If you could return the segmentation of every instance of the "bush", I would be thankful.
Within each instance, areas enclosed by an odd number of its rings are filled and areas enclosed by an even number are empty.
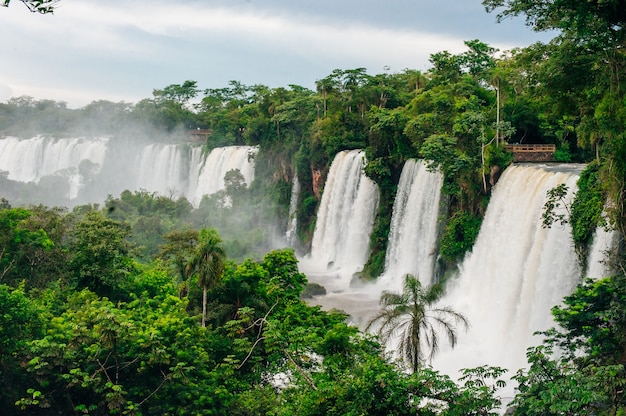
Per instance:
[[[459,211],[450,218],[443,235],[441,239],[441,244],[440,253],[443,259],[449,262],[453,262],[459,260],[466,252],[472,248],[480,229],[481,223],[481,218],[473,215],[469,212]]]

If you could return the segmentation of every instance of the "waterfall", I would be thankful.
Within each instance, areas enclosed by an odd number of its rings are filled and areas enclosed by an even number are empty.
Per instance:
[[[289,213],[288,224],[285,236],[285,239],[288,244],[292,246],[295,244],[297,237],[296,233],[297,229],[297,207],[300,191],[300,183],[298,179],[297,174],[295,174],[293,180],[290,200]]]
[[[584,277],[590,277],[596,279],[610,276],[613,271],[607,261],[607,253],[609,253],[617,246],[619,238],[619,233],[614,230],[608,230],[603,227],[598,227],[594,233],[594,234],[592,243],[587,260],[587,268]]]
[[[8,137],[0,140],[0,171],[8,171],[8,179],[20,182],[33,182],[38,183],[44,176],[57,175],[67,177],[69,188],[68,198],[75,197],[83,183],[80,173],[81,163],[90,162],[96,167],[96,172],[101,167],[106,154],[108,139],[104,138],[63,138],[57,139],[41,136],[28,139],[20,139],[13,137]]]
[[[254,157],[258,151],[258,147],[244,146],[229,146],[214,149],[210,152],[198,174],[197,188],[190,192],[189,198],[194,204],[199,204],[203,196],[215,193],[225,188],[224,181],[224,177],[227,172],[231,170],[238,169],[243,176],[248,187],[254,179]]]
[[[332,273],[340,276],[339,286],[346,288],[355,272],[361,272],[369,253],[369,241],[379,197],[377,187],[373,181],[366,177],[363,171],[364,163],[364,152],[359,150],[340,151],[333,160],[327,179],[318,211],[310,256],[302,264],[302,269],[307,273]]]
[[[385,271],[379,279],[381,285],[388,290],[402,291],[403,276],[411,274],[419,278],[423,284],[429,284],[434,281],[436,258],[440,193],[443,182],[443,175],[437,172],[428,172],[426,161],[409,159],[405,163],[400,178],[394,204],[385,263]]]
[[[116,196],[125,190],[135,191],[144,190],[168,197],[186,197],[197,206],[203,196],[224,189],[224,176],[229,170],[239,169],[249,186],[254,178],[254,157],[259,147],[243,146],[215,148],[205,157],[202,147],[181,144],[144,143],[128,138],[56,138],[44,136],[38,136],[28,139],[9,137],[0,139],[0,172],[6,172],[7,180],[24,183],[39,183],[43,178],[54,177],[54,181],[41,182],[47,194],[64,195],[54,200],[53,204],[101,203],[110,195]],[[34,203],[51,203],[45,200],[28,201]],[[8,190],[0,189],[0,196],[4,196]],[[38,195],[29,190],[29,195]]]
[[[184,196],[188,187],[189,167],[189,156],[186,151],[187,149],[181,146],[172,144],[149,144],[144,146],[139,155],[136,165],[137,166],[136,181],[134,189],[143,189],[166,196]]]
[[[469,368],[486,364],[504,367],[514,372],[526,364],[525,353],[528,346],[539,344],[540,338],[532,336],[535,331],[542,331],[554,326],[550,310],[572,291],[580,279],[581,271],[574,248],[569,225],[554,224],[551,228],[542,228],[542,212],[548,190],[562,183],[566,184],[569,190],[568,199],[575,193],[580,166],[564,165],[553,167],[533,165],[514,165],[507,168],[494,189],[479,235],[472,251],[463,261],[457,278],[449,282],[447,292],[441,302],[466,315],[470,324],[469,333],[459,333],[459,342],[455,349],[443,348],[433,365],[439,369],[452,373],[462,368]]]

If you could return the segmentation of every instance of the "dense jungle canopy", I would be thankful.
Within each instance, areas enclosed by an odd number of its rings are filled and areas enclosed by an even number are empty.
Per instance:
[[[503,19],[522,14],[535,30],[556,30],[552,42],[501,52],[478,40],[466,41],[467,51],[457,55],[444,51],[433,54],[429,71],[407,70],[370,75],[365,68],[337,69],[316,82],[316,91],[294,85],[276,88],[232,82],[220,89],[203,89],[192,80],[154,90],[153,96],[135,103],[96,101],[80,109],[69,109],[64,103],[18,96],[0,105],[0,135],[26,137],[37,135],[148,136],[155,141],[186,141],[189,129],[210,129],[206,149],[236,144],[259,145],[254,183],[245,186],[234,176],[222,194],[205,199],[197,209],[187,202],[145,192],[126,192],[97,204],[68,208],[37,206],[35,185],[21,185],[0,174],[0,380],[0,402],[6,414],[163,414],[286,415],[429,414],[464,415],[493,414],[502,403],[498,393],[505,370],[487,366],[465,370],[457,382],[427,366],[411,368],[386,356],[377,339],[349,325],[343,312],[325,312],[302,301],[308,279],[299,271],[293,250],[266,250],[267,224],[285,228],[293,175],[303,184],[297,211],[299,243],[304,250],[310,243],[323,181],[333,156],[342,149],[366,149],[366,174],[379,185],[381,200],[363,278],[374,279],[382,272],[392,206],[402,165],[408,158],[424,158],[444,174],[447,226],[441,239],[441,256],[452,269],[474,242],[497,175],[513,160],[503,143],[555,144],[557,161],[587,163],[570,216],[575,242],[583,254],[593,229],[603,222],[625,235],[624,195],[626,175],[626,102],[620,79],[626,63],[625,1],[543,0],[484,0],[484,5]],[[520,415],[618,415],[626,413],[623,387],[626,382],[626,277],[622,244],[611,257],[616,275],[583,283],[553,311],[558,327],[545,334],[545,342],[528,352],[529,367],[514,377],[518,385],[512,411]],[[256,207],[254,218],[241,214],[249,206]],[[202,266],[202,257],[224,262]],[[233,201],[230,207],[220,202],[225,194]]]

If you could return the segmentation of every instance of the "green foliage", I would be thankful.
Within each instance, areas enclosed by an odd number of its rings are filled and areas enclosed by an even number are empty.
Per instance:
[[[565,184],[561,184],[549,190],[547,194],[547,199],[543,209],[542,218],[542,226],[547,229],[555,223],[563,224],[567,223],[571,224],[573,240],[577,251],[581,257],[583,264],[594,233],[599,226],[607,226],[603,213],[606,203],[606,196],[601,187],[599,176],[599,165],[591,162],[581,173],[577,183],[578,189],[572,203],[568,203],[566,199],[569,189]]]
[[[571,207],[570,223],[572,226],[572,235],[576,246],[580,248],[589,245],[597,227],[606,225],[602,216],[603,210],[606,203],[606,196],[601,187],[599,172],[599,166],[594,163],[590,163],[581,173],[577,183],[578,189]]]
[[[449,219],[444,232],[441,238],[440,247],[440,254],[443,259],[450,262],[456,261],[462,258],[466,252],[472,248],[480,230],[481,222],[480,218],[469,213],[460,211],[456,213]]]
[[[446,334],[450,345],[454,347],[457,341],[456,324],[460,324],[467,329],[469,324],[464,316],[448,307],[435,305],[443,294],[443,286],[438,284],[431,286],[423,287],[417,278],[406,274],[402,294],[384,291],[380,300],[382,308],[369,322],[367,328],[375,328],[385,345],[394,340],[393,336],[400,332],[397,348],[401,357],[410,367],[414,373],[426,362],[430,362],[438,351],[439,327]]]
[[[2,284],[0,288],[0,383],[4,386],[3,391],[0,395],[0,405],[5,409],[10,409],[21,396],[25,385],[25,379],[21,365],[20,357],[29,341],[40,336],[43,320],[35,303],[30,300],[25,294],[23,288],[14,289]]]
[[[214,288],[218,283],[224,271],[225,265],[225,252],[220,243],[222,242],[221,238],[215,229],[201,229],[198,235],[198,243],[192,248],[191,255],[187,262],[185,272],[187,276],[196,275],[198,284],[203,290],[202,305],[202,327],[206,327],[207,301],[207,290]]]
[[[346,315],[305,305],[300,299],[308,278],[300,272],[292,249],[268,252],[261,261],[225,262],[221,279],[200,279],[206,289],[207,327],[201,327],[197,316],[200,291],[195,285],[185,286],[194,273],[204,269],[190,266],[220,239],[215,230],[169,232],[158,260],[139,262],[128,241],[129,227],[87,206],[69,214],[42,208],[11,212],[18,220],[8,225],[14,236],[17,230],[46,229],[54,243],[49,253],[69,259],[60,270],[72,279],[42,280],[32,292],[0,284],[0,379],[5,387],[0,394],[0,402],[8,414],[24,413],[45,415],[82,413],[91,414],[295,414],[427,414],[420,397],[434,398],[445,380],[434,373],[428,388],[385,358],[380,345],[345,322]],[[450,409],[481,409],[488,400],[480,389],[473,395],[448,380],[444,383],[449,392],[445,399]],[[125,194],[124,202],[139,197],[127,207],[147,207],[155,202],[152,196]],[[32,266],[48,272],[59,264],[46,257]],[[273,385],[275,375],[287,376],[286,385]],[[4,252],[9,256],[23,249],[17,244]],[[152,215],[154,208],[145,208],[145,212]]]
[[[214,372],[216,355],[212,357],[206,352],[213,350],[210,333],[197,327],[185,311],[185,302],[169,295],[143,299],[116,305],[105,299],[100,299],[91,292],[78,292],[68,299],[67,311],[49,321],[45,337],[28,343],[28,371],[35,375],[33,390],[38,392],[38,403],[24,399],[17,404],[23,407],[36,407],[40,414],[55,414],[64,409],[68,412],[90,409],[97,414],[128,411],[165,414],[174,411],[178,414],[191,414],[196,409],[208,406],[219,408],[219,402],[229,396],[217,392],[215,382],[221,377]]]
[[[516,415],[574,415],[587,414],[610,415],[622,414],[626,409],[626,399],[623,394],[626,379],[624,350],[625,344],[626,315],[623,310],[626,299],[626,287],[623,275],[597,280],[589,279],[577,286],[576,290],[564,299],[563,305],[554,307],[552,312],[561,330],[552,329],[542,334],[546,337],[542,345],[528,349],[527,355],[530,366],[528,370],[520,370],[515,377],[519,384],[519,392],[515,397]]]
[[[43,226],[45,225],[38,214],[42,211],[35,212],[22,208],[0,208],[0,280],[16,286],[20,280],[33,276],[32,267],[35,264],[39,265],[40,259],[47,258],[46,254],[54,247],[55,243],[49,237]],[[28,285],[37,285],[36,281],[31,281]]]
[[[624,384],[624,370],[623,365],[606,366],[593,366],[585,367],[582,371],[571,365],[555,359],[551,346],[547,345],[530,348],[527,355],[530,366],[528,371],[520,370],[514,378],[519,383],[518,392],[513,403],[516,415],[586,415],[590,414],[605,415],[617,415],[624,411],[623,405],[618,405],[614,402],[617,391],[610,389],[621,389]]]
[[[569,222],[569,206],[566,201],[569,190],[568,185],[562,183],[547,191],[547,199],[544,205],[542,215],[542,227],[549,228],[556,223],[561,224],[565,224]]]
[[[118,299],[124,297],[128,282],[135,271],[135,267],[131,257],[132,247],[127,240],[130,229],[117,221],[107,218],[99,212],[87,212],[75,225],[69,237],[68,249],[72,252],[68,265],[72,274],[71,278],[74,285],[77,289],[87,288],[102,296],[106,296],[112,299]]]
[[[567,149],[563,147],[558,147],[560,148],[557,148],[554,154],[554,159],[557,163],[558,162],[568,163],[573,161],[573,157],[570,151]]]

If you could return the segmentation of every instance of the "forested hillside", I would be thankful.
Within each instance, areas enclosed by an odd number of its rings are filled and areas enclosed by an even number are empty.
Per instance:
[[[292,185],[296,175],[301,186],[297,208],[297,249],[306,251],[310,245],[323,186],[333,156],[341,150],[365,149],[367,175],[379,185],[380,201],[370,244],[371,254],[361,277],[375,280],[383,270],[394,196],[404,161],[420,157],[444,175],[445,223],[439,253],[447,268],[452,270],[473,245],[498,175],[513,161],[504,144],[556,144],[555,161],[587,163],[567,216],[555,216],[551,208],[563,202],[564,188],[551,190],[544,218],[547,227],[566,221],[572,225],[574,241],[583,262],[594,230],[601,224],[625,235],[624,195],[626,176],[626,100],[620,81],[626,64],[623,2],[484,0],[485,7],[503,18],[522,14],[536,30],[557,30],[552,42],[501,52],[478,40],[466,41],[466,51],[457,55],[444,51],[432,54],[428,71],[407,70],[371,75],[365,68],[337,69],[316,82],[316,91],[295,85],[277,88],[233,82],[221,89],[204,89],[192,80],[153,90],[153,96],[135,103],[97,101],[77,110],[58,102],[18,96],[0,105],[0,135],[27,138],[37,135],[120,137],[171,143],[188,142],[190,130],[210,130],[204,149],[233,145],[258,145],[255,180],[247,185],[236,171],[226,178],[226,189],[193,206],[188,200],[143,191],[127,192],[70,209],[37,205],[37,192],[45,192],[45,184],[19,183],[0,173],[0,383],[0,402],[6,414],[163,414],[286,415],[429,414],[462,415],[494,414],[502,404],[498,393],[506,369],[519,385],[511,408],[518,415],[620,415],[626,412],[623,387],[626,382],[626,280],[622,242],[609,257],[616,275],[584,282],[552,312],[559,327],[546,333],[542,344],[528,351],[528,369],[481,367],[462,371],[461,379],[455,382],[418,358],[400,363],[385,355],[378,339],[348,324],[344,313],[307,305],[302,299],[311,290],[292,249],[275,249],[269,241],[286,230]]]

